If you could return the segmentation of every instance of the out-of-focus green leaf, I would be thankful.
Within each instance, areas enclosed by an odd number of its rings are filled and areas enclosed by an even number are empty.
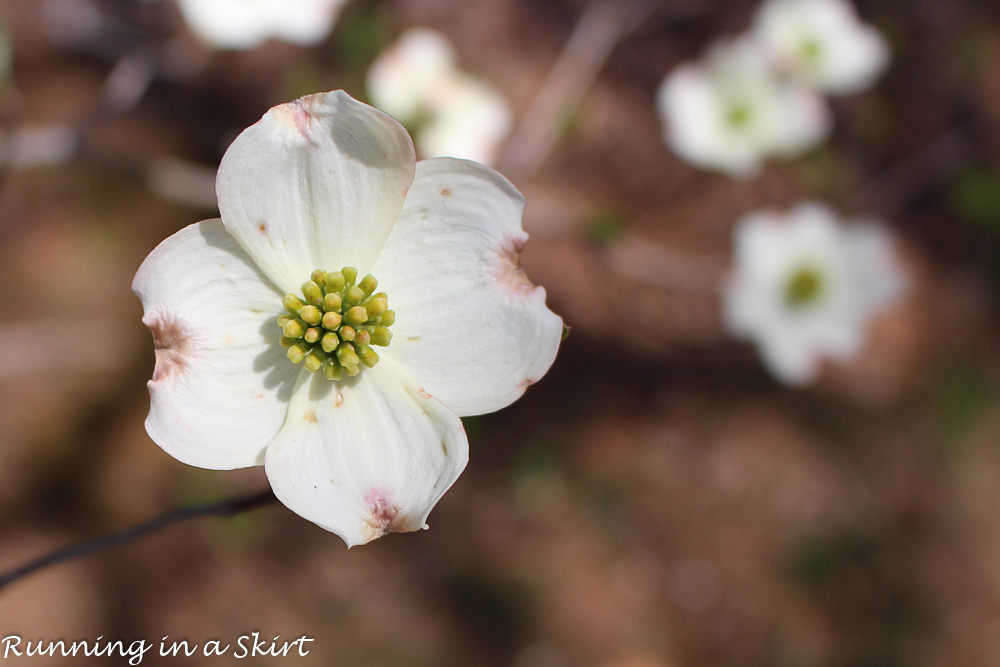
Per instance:
[[[584,220],[583,229],[588,240],[595,245],[605,246],[619,239],[624,235],[626,228],[626,221],[624,217],[615,211],[603,209],[597,211],[591,216]]]
[[[970,222],[996,230],[1000,230],[1000,173],[993,171],[973,170],[965,173],[957,182],[952,193],[953,207],[959,215]]]

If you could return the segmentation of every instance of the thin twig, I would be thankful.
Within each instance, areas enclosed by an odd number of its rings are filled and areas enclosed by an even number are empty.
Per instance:
[[[908,154],[881,174],[869,179],[850,199],[855,207],[888,218],[897,215],[923,193],[951,177],[971,160],[973,146],[962,128],[951,128],[927,144]]]
[[[64,562],[82,558],[107,549],[129,543],[173,524],[199,518],[212,516],[225,518],[249,511],[277,500],[271,488],[264,491],[206,504],[174,509],[154,518],[130,528],[91,540],[61,548],[26,563],[0,576],[0,590],[14,582],[42,569]]]
[[[719,293],[728,262],[725,254],[688,252],[667,247],[630,234],[608,248],[605,258],[606,263],[617,274],[664,291],[710,297]]]
[[[502,171],[516,180],[528,180],[537,170],[555,145],[565,118],[577,108],[617,44],[628,32],[637,28],[657,7],[657,3],[652,1],[614,2],[606,0],[596,0],[587,7],[531,106],[525,114],[506,147],[500,162]]]

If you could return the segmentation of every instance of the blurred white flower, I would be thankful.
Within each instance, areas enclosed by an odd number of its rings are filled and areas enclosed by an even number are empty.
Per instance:
[[[708,53],[704,62],[683,64],[672,71],[663,82],[658,93],[657,104],[665,126],[665,140],[678,155],[700,167],[718,170],[735,177],[749,177],[756,173],[763,159],[773,156],[793,157],[815,147],[827,136],[831,128],[831,117],[824,100],[805,87],[779,77],[772,69],[761,51],[749,39],[740,39],[717,43]]]
[[[456,68],[454,51],[446,39],[436,31],[424,28],[411,28],[401,34],[394,45],[381,53],[372,65],[367,76],[368,92],[376,106],[399,120],[413,119],[422,112],[425,106],[435,93],[453,74]]]
[[[781,69],[798,77],[822,92],[837,95],[856,93],[868,88],[888,65],[890,53],[887,43],[878,31],[860,21],[850,0],[765,0],[759,8],[752,34],[755,39]]]
[[[59,124],[17,128],[8,134],[0,131],[0,165],[20,169],[63,164],[71,160],[78,147],[78,139],[76,133],[70,126]]]
[[[272,38],[302,45],[313,45],[323,40],[333,27],[338,11],[345,0],[177,0],[183,15],[192,31],[207,43],[222,49],[251,49]]]
[[[489,165],[493,163],[502,142],[510,132],[512,124],[511,113],[506,103],[497,92],[474,78],[457,73],[451,77],[436,106],[436,111],[418,131],[417,142],[422,154],[426,156],[447,156],[460,157]]]
[[[132,282],[157,348],[146,431],[165,451],[185,463],[214,470],[263,465],[277,497],[293,511],[342,537],[349,546],[366,543],[389,532],[417,530],[468,462],[468,442],[459,417],[496,411],[514,401],[550,368],[561,340],[562,321],[545,306],[545,290],[530,283],[520,269],[519,256],[527,237],[520,227],[524,198],[500,174],[473,162],[440,157],[416,163],[410,137],[393,118],[338,91],[314,95],[274,108],[236,139],[223,158],[216,181],[221,218],[189,226],[162,242],[144,261]]]
[[[454,52],[447,40],[437,32],[424,28],[412,28],[403,33],[394,45],[379,56],[368,72],[367,87],[372,103],[412,128],[417,149],[423,157],[451,156],[491,164],[512,126],[512,114],[505,100],[491,87],[458,69]]]
[[[790,385],[803,385],[815,380],[823,360],[847,361],[858,353],[864,342],[867,325],[874,314],[888,307],[905,292],[906,277],[896,255],[893,240],[885,228],[871,223],[843,224],[829,207],[806,201],[786,214],[767,211],[752,212],[738,223],[735,232],[734,267],[724,289],[723,314],[729,332],[755,341],[766,365],[777,378]]]

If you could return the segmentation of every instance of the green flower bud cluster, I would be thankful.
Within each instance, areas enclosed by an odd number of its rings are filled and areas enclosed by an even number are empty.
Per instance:
[[[295,364],[301,363],[310,372],[322,371],[329,380],[336,381],[344,377],[357,375],[363,365],[372,368],[380,358],[371,346],[388,346],[392,336],[388,328],[395,322],[395,312],[388,309],[388,296],[383,292],[375,292],[378,282],[373,276],[367,275],[357,281],[357,268],[345,267],[339,271],[328,272],[318,269],[311,274],[311,279],[302,285],[302,297],[289,293],[282,300],[286,313],[279,316],[277,322],[282,331],[281,345],[287,348],[287,356]]]

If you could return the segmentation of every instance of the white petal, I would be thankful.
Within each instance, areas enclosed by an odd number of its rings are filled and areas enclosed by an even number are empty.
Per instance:
[[[318,43],[329,33],[342,0],[221,0],[178,0],[185,19],[192,30],[203,40],[220,48],[246,49],[256,47],[271,36],[291,42],[305,45]]]
[[[293,4],[285,0],[266,0],[273,8],[272,13],[273,23],[272,34],[281,40],[303,45],[316,44],[323,40],[333,27],[339,9],[345,0],[299,0]]]
[[[780,381],[790,386],[802,387],[814,382],[819,374],[822,351],[818,349],[807,339],[793,331],[773,330],[768,337],[761,337],[757,342],[763,362],[773,375]]]
[[[302,379],[294,394],[285,425],[266,450],[266,472],[277,497],[294,512],[343,538],[349,546],[364,544],[389,532],[405,532],[425,528],[429,512],[457,478],[468,461],[468,442],[460,419],[385,359],[379,364],[339,383],[330,383],[320,374]]]
[[[855,289],[868,308],[875,310],[891,305],[905,293],[908,285],[908,277],[899,260],[894,239],[886,228],[875,222],[867,222],[856,225],[846,232],[844,242],[852,259],[852,273],[850,277],[857,285]]]
[[[252,13],[247,12],[239,6],[238,0],[178,0],[178,4],[189,27],[201,40],[220,48],[248,49],[262,43],[267,37],[266,26],[261,24]]]
[[[276,315],[281,309],[282,294],[268,281],[216,219],[191,225],[163,241],[145,260],[136,275],[132,287],[144,304],[144,323],[153,331],[157,360],[153,378],[148,384],[152,406],[145,426],[151,438],[172,456],[191,465],[215,469],[229,469],[262,464],[264,448],[283,423],[294,379],[302,370],[289,362],[280,346]]]
[[[822,81],[822,91],[832,95],[846,95],[861,92],[871,87],[889,64],[890,58],[889,48],[881,34],[871,28],[863,28],[840,44],[841,52],[835,60],[831,59]]]
[[[398,221],[373,271],[397,315],[391,345],[380,353],[402,363],[425,388],[461,416],[493,412],[511,403],[548,370],[555,358],[562,334],[562,320],[545,306],[545,290],[530,283],[520,269],[520,251],[527,238],[520,223],[524,200],[514,187],[495,171],[476,163],[440,157],[418,163],[416,177]]]
[[[771,117],[773,124],[769,146],[770,152],[776,155],[791,158],[804,154],[825,140],[833,129],[833,118],[829,107],[825,100],[808,88],[792,83],[784,83],[775,92],[775,109]]]
[[[243,132],[230,146],[221,163],[216,184],[223,223],[262,270],[281,290],[297,293],[314,269],[334,270],[349,265],[367,273],[390,232],[413,177],[415,159],[412,144],[404,129],[388,115],[353,99],[341,91],[309,96],[271,109],[260,121]]]

